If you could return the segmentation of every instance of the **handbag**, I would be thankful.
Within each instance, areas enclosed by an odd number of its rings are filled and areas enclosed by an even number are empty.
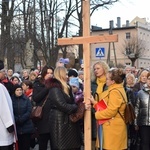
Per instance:
[[[69,115],[69,119],[73,122],[77,122],[78,121],[84,117],[85,107],[84,103],[82,102],[81,102],[77,104],[78,106],[77,111],[74,113]]]
[[[34,121],[38,121],[42,119],[43,113],[43,108],[47,100],[48,96],[47,96],[42,105],[43,106],[34,106],[32,109],[31,115],[31,119]]]

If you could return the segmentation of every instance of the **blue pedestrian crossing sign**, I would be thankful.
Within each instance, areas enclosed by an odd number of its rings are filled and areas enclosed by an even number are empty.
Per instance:
[[[95,56],[98,57],[105,57],[105,48],[101,47],[97,48],[95,50]]]

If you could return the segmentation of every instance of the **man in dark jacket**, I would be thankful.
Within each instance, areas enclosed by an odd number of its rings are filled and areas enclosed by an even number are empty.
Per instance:
[[[7,79],[6,74],[4,71],[0,71],[0,82],[5,86],[8,91],[11,97],[13,90],[13,84]]]

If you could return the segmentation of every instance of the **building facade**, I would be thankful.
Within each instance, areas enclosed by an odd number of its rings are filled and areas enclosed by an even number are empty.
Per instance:
[[[121,26],[120,23],[120,17],[118,17],[117,20],[117,27],[114,27],[113,22],[114,21],[110,21],[110,28],[108,29],[94,28],[93,27],[91,31],[91,35],[102,35],[117,34],[118,36],[118,42],[112,43],[99,43],[91,44],[91,62],[93,63],[99,60],[102,60],[108,62],[112,66],[116,66],[117,61],[117,65],[121,65],[124,66],[128,65],[132,65],[132,63],[128,56],[133,59],[136,57],[136,53],[138,50],[139,58],[135,61],[134,65],[138,68],[142,67],[146,68],[150,68],[150,27],[149,23],[147,23],[145,18],[143,18],[135,17],[130,23],[127,19],[126,24],[126,25]],[[128,51],[130,48],[130,55],[128,55]],[[132,48],[134,52],[132,52],[131,54]],[[127,48],[130,47],[129,49]]]

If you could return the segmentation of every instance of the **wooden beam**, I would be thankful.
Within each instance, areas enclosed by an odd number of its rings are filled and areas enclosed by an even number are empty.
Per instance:
[[[90,50],[90,44],[91,38],[89,41],[90,33],[90,0],[83,0],[82,3],[82,8],[83,8],[82,12],[83,30],[83,37],[89,37],[86,39],[83,38],[82,41],[80,38],[78,42],[81,40],[83,45],[83,53],[84,71],[84,100],[87,104],[88,103],[88,99],[91,95],[91,88],[90,71],[91,67],[90,60],[91,60],[90,56],[91,51]],[[92,148],[92,141],[91,132],[92,134],[91,125],[91,110],[86,110],[84,117],[84,150],[91,150]]]
[[[84,100],[86,103],[90,103],[89,102],[88,98],[91,96],[91,83],[90,79],[91,61],[90,55],[91,57],[90,44],[95,43],[102,43],[117,42],[118,40],[118,35],[104,35],[94,36],[90,36],[90,0],[82,0],[82,6],[83,10],[82,12],[83,30],[83,37],[62,38],[59,38],[57,43],[59,44],[57,45],[76,45],[83,44],[83,52],[84,70]],[[87,110],[85,111],[84,120],[84,150],[91,150],[92,148],[92,142],[91,131],[91,110]]]
[[[63,38],[59,38],[58,41],[58,45],[75,45],[89,43],[89,44],[94,43],[105,43],[114,42],[118,42],[118,35],[114,34],[115,35],[109,35],[93,36],[79,37]]]

